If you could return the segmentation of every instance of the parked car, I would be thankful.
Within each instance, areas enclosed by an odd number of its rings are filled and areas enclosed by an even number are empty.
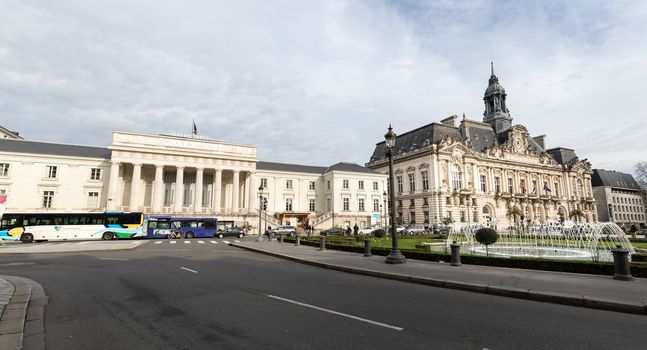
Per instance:
[[[245,236],[245,231],[241,228],[233,227],[235,228],[228,228],[224,230],[220,230],[217,235],[218,238],[222,238],[226,236],[231,236],[241,238]]]
[[[295,236],[296,232],[296,226],[285,225],[283,226],[278,226],[272,230],[273,234],[276,235],[282,235],[280,234],[291,236],[289,237]]]
[[[337,227],[334,227],[320,231],[320,235],[324,236],[333,235],[344,235],[344,231],[341,228]]]
[[[371,227],[362,227],[364,228],[360,228],[358,231],[359,234],[371,234],[373,230],[373,228]]]
[[[415,224],[410,226],[405,229],[405,233],[411,235],[415,235],[424,234],[426,231],[425,227],[423,225],[419,224]]]
[[[450,228],[449,226],[443,224],[439,224],[434,227],[434,234],[449,234]]]
[[[400,234],[404,233],[405,229],[405,227],[401,225],[397,225],[396,228],[396,233]],[[386,233],[389,234],[390,234],[391,230],[391,227],[389,226],[385,228]]]

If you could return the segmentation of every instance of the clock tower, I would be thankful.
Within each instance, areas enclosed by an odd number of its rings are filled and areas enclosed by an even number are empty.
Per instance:
[[[491,125],[497,134],[498,134],[507,130],[512,126],[512,118],[507,107],[506,100],[507,95],[504,88],[500,85],[497,77],[494,73],[493,64],[491,61],[491,75],[489,79],[489,84],[485,92],[484,97],[485,108],[483,122]]]

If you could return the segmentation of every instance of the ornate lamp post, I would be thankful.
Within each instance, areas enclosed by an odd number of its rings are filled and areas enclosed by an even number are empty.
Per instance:
[[[385,229],[388,225],[387,214],[387,192],[385,191],[383,192],[384,210],[384,225]]]
[[[261,224],[262,224],[261,220],[261,216],[264,202],[263,199],[263,187],[262,185],[258,187],[259,195],[259,215],[258,234],[257,241],[260,242],[262,241],[261,228]]]
[[[395,223],[396,222],[395,217],[396,214],[395,210],[394,171],[393,153],[392,150],[394,146],[397,135],[393,131],[391,125],[389,125],[388,131],[385,135],[385,142],[387,150],[387,154],[389,161],[389,176],[390,194],[389,199],[391,203],[391,227],[392,247],[390,252],[385,261],[388,264],[399,264],[406,263],[406,259],[398,249],[397,234]]]

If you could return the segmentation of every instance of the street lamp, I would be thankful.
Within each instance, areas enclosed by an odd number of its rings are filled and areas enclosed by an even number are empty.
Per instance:
[[[259,214],[258,234],[257,241],[260,242],[262,241],[261,228],[261,224],[262,224],[261,220],[261,216],[264,202],[262,193],[263,189],[264,189],[262,185],[258,187],[259,195],[259,211],[258,216]]]
[[[387,192],[385,191],[383,192],[384,208],[384,227],[386,227],[388,226],[387,213]]]
[[[392,150],[394,146],[397,135],[393,131],[391,125],[389,125],[388,131],[384,136],[387,150],[387,154],[389,161],[389,181],[390,189],[391,215],[391,221],[390,219],[391,227],[392,247],[389,254],[386,258],[385,263],[390,264],[399,264],[406,263],[406,259],[398,249],[397,234],[395,223],[396,222],[395,217],[396,213],[395,211],[394,172],[393,154]]]

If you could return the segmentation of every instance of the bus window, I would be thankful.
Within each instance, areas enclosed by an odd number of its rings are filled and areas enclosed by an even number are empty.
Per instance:
[[[117,224],[118,222],[118,217],[116,216],[110,216],[106,217],[106,224],[111,225]]]
[[[158,227],[158,222],[156,221],[148,221],[148,228],[151,229],[157,229]]]
[[[163,222],[157,222],[157,229],[169,229],[170,227],[170,222],[166,221],[161,221]]]
[[[179,229],[181,226],[181,222],[179,221],[173,221],[170,223],[170,227],[175,229]]]
[[[215,226],[215,220],[211,219],[205,219],[203,223],[205,228],[214,228]]]

